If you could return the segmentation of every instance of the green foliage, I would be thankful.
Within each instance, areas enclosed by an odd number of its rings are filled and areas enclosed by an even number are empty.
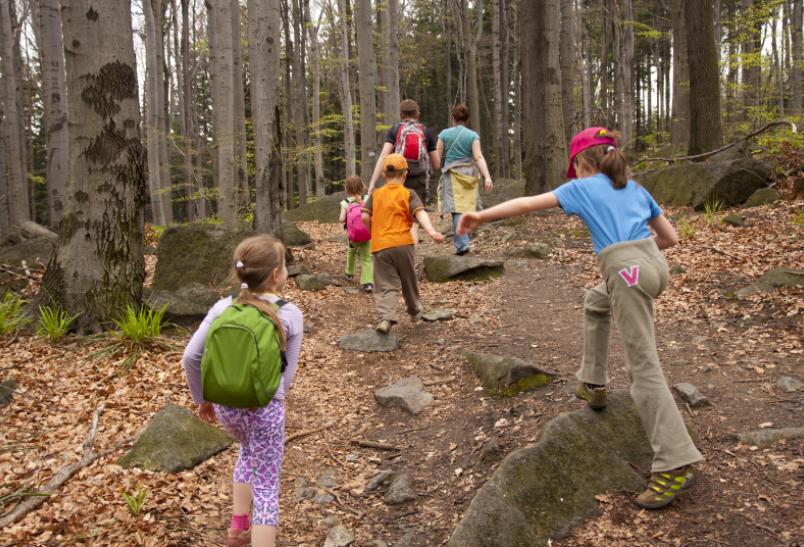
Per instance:
[[[686,218],[682,218],[678,223],[678,230],[681,235],[686,239],[695,239],[696,233],[696,229]]]
[[[127,492],[122,492],[122,495],[127,504],[129,511],[132,516],[137,517],[141,514],[147,494],[147,490],[139,486],[137,492],[131,494]]]
[[[36,334],[46,337],[51,343],[58,342],[68,333],[75,319],[81,315],[80,312],[71,316],[64,310],[57,305],[51,306],[39,306],[40,318],[40,324]]]
[[[23,490],[22,489],[0,496],[0,507],[2,507],[9,503],[13,502],[19,499],[31,497],[47,497],[51,494]]]
[[[15,334],[23,327],[31,321],[26,315],[24,309],[28,302],[17,295],[8,291],[0,302],[0,337],[10,334]]]
[[[704,202],[704,215],[707,223],[711,225],[716,224],[719,220],[718,214],[725,208],[724,203],[715,196],[712,196]]]
[[[158,310],[153,310],[144,306],[137,311],[130,303],[119,319],[113,320],[118,329],[116,336],[122,339],[132,342],[136,345],[144,345],[152,342],[160,336],[165,313],[167,306],[164,306]]]

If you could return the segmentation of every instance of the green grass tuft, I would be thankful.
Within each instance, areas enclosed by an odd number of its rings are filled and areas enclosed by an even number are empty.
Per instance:
[[[56,305],[52,307],[46,306],[39,306],[40,318],[40,322],[37,334],[47,338],[49,342],[55,343],[62,339],[69,331],[75,319],[81,315],[80,312],[74,315],[70,316],[68,312]]]
[[[28,302],[17,295],[8,291],[0,301],[0,337],[12,334],[16,334],[19,330],[30,322],[30,318],[25,315],[25,307]]]

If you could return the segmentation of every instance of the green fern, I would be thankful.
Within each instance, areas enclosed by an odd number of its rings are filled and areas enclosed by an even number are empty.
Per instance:
[[[142,511],[147,493],[145,489],[138,487],[137,493],[130,494],[127,492],[122,492],[122,495],[127,504],[130,514],[135,517],[139,516]]]
[[[133,306],[129,304],[119,319],[113,320],[118,329],[116,335],[120,338],[132,342],[137,345],[145,345],[157,339],[160,335],[164,320],[164,316],[167,306],[155,310],[145,307],[136,310]]]
[[[46,306],[39,306],[40,318],[40,324],[36,334],[46,337],[51,343],[58,342],[68,333],[73,323],[81,314],[80,312],[74,315],[70,316],[68,312],[56,305],[52,307]]]

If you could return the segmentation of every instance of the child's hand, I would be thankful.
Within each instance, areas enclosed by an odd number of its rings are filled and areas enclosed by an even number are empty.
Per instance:
[[[205,402],[199,405],[197,411],[197,415],[204,421],[211,424],[215,423],[217,421],[212,404],[213,403]]]
[[[441,233],[436,231],[433,231],[428,234],[434,242],[441,244],[445,241],[444,237]]]
[[[482,223],[482,222],[478,213],[467,212],[462,214],[456,231],[460,235],[464,235],[475,231]]]

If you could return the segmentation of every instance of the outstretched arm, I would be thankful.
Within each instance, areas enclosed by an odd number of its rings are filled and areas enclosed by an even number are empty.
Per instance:
[[[415,217],[416,219],[426,232],[435,242],[439,243],[443,243],[444,239],[444,236],[433,228],[428,215],[426,211],[422,207],[416,212]]]
[[[659,215],[653,219],[648,223],[655,233],[654,239],[655,239],[659,249],[665,249],[673,246],[678,243],[678,236],[676,230],[664,215]]]
[[[548,192],[540,195],[523,197],[507,201],[491,208],[478,213],[462,213],[457,232],[461,235],[475,231],[481,224],[515,216],[519,216],[530,212],[558,207],[560,203],[553,192]]]
[[[368,192],[370,195],[374,190],[377,182],[381,174],[385,158],[390,154],[393,149],[393,144],[385,142],[382,149],[379,157],[376,162],[374,170],[371,177]]]

